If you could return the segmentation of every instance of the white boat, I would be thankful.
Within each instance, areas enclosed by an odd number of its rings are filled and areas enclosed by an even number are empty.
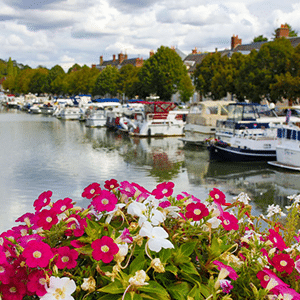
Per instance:
[[[208,145],[208,149],[210,153],[210,159],[220,161],[271,161],[276,160],[277,132],[275,125],[278,124],[282,124],[286,122],[286,117],[278,117],[275,113],[273,109],[268,109],[264,106],[252,103],[233,103],[228,106],[228,117],[226,121],[219,121],[217,124],[215,139],[211,139]],[[291,117],[292,121],[295,122],[300,121],[298,117]]]
[[[130,129],[131,128],[135,128],[134,119],[135,115],[138,113],[143,113],[145,108],[143,103],[128,103],[122,105],[122,115],[119,120],[119,123],[117,127],[118,130],[124,132],[128,133]]]
[[[228,115],[228,110],[227,108],[228,104],[233,103],[232,101],[218,100],[219,101],[207,100],[209,101],[198,102],[191,105],[189,112],[187,116],[186,123],[184,127],[184,131],[185,135],[183,138],[179,138],[186,144],[205,145],[207,139],[215,137],[216,126],[218,120],[226,120]]]
[[[90,127],[102,127],[106,125],[107,117],[107,112],[113,109],[114,108],[121,107],[121,104],[116,102],[104,102],[102,103],[98,103],[91,105],[90,106],[86,111],[85,116],[85,126]]]
[[[186,122],[186,115],[188,114],[188,110],[175,110],[176,106],[174,102],[165,102],[161,101],[149,102],[146,101],[141,103],[143,103],[145,108],[143,112],[135,113],[133,125],[129,129],[129,134],[135,136],[139,137],[164,136],[184,136],[184,126]]]
[[[66,106],[62,108],[62,109],[57,117],[63,120],[79,120],[79,119],[81,115],[81,111],[80,107],[76,106]]]
[[[267,162],[274,166],[294,170],[300,171],[300,127],[293,124],[286,124],[281,126],[278,126],[277,130],[277,134],[278,142],[276,146],[276,161]]]

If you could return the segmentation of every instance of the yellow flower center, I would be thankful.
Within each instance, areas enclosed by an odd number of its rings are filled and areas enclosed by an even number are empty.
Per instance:
[[[58,300],[60,299],[64,299],[65,297],[65,288],[62,289],[58,288],[55,290],[55,293],[53,293],[54,298]]]
[[[91,189],[90,192],[92,194],[96,193],[95,192],[95,189]]]
[[[36,251],[34,252],[33,253],[33,257],[36,258],[40,258],[42,255],[40,251]]]
[[[201,210],[199,209],[195,209],[194,212],[195,215],[200,215],[201,214]]]
[[[69,261],[69,257],[67,256],[63,256],[62,258],[62,262],[68,262]]]
[[[165,194],[169,191],[166,189],[165,189],[161,192],[164,194]]]
[[[274,242],[277,243],[277,239],[275,238],[274,237]]]
[[[49,224],[52,220],[52,218],[51,217],[47,217],[46,220]]]
[[[44,278],[40,278],[39,280],[39,284],[44,286],[46,283],[46,279]]]
[[[270,277],[267,275],[265,275],[263,279],[265,280],[263,281],[269,281]]]
[[[283,261],[280,262],[281,267],[282,266],[286,266],[287,264],[287,262],[283,260]]]
[[[1,266],[0,267],[0,273],[4,273],[5,269]]]
[[[229,225],[230,223],[230,221],[229,220],[225,220],[224,223],[225,225]]]
[[[17,291],[16,287],[12,287],[8,290],[12,293],[16,293]]]
[[[215,199],[219,199],[219,195],[217,193],[215,196]]]
[[[108,199],[102,199],[101,201],[103,205],[107,205],[109,203]]]
[[[110,188],[113,189],[114,187],[113,183],[111,186],[110,184]]]
[[[109,247],[106,245],[105,245],[101,247],[101,251],[106,253],[107,252],[109,251]]]
[[[66,206],[65,205],[61,207],[61,211],[65,210],[66,208]]]

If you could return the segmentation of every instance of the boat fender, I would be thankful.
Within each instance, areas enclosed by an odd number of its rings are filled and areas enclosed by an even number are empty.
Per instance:
[[[151,129],[149,128],[147,132],[148,136],[151,136]]]

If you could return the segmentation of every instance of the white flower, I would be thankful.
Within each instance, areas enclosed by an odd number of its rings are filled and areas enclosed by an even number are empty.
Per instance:
[[[96,282],[95,280],[92,276],[88,278],[83,278],[83,282],[81,286],[82,290],[92,292],[94,291],[96,287]]]
[[[163,248],[174,248],[173,244],[168,240],[167,239],[169,235],[168,234],[162,227],[153,227],[150,222],[146,221],[140,230],[139,234],[144,237],[145,236],[149,237],[148,243],[149,249],[152,251],[158,252]]]
[[[139,286],[148,285],[148,283],[144,281],[146,281],[148,276],[144,270],[140,270],[135,273],[135,276],[129,278],[129,283],[132,285]]]
[[[159,224],[164,222],[166,218],[166,216],[160,211],[156,209],[152,209],[151,212],[151,216],[150,218],[152,225],[159,225]]]
[[[74,281],[71,279],[67,277],[58,278],[58,277],[51,276],[50,278],[50,282],[49,287],[46,287],[46,289],[47,293],[39,299],[44,300],[74,300],[74,299],[71,295],[76,289],[76,285]]]
[[[119,250],[118,254],[122,256],[126,256],[128,252],[128,244],[126,243],[124,244],[117,244],[119,248]]]
[[[121,203],[120,204],[116,204],[115,209],[111,211],[106,213],[107,217],[105,223],[109,223],[108,224],[110,223],[112,218],[119,213],[119,209],[120,210],[126,205]]]
[[[207,223],[210,223],[211,224],[211,228],[218,228],[221,223],[221,220],[216,217],[214,217],[210,218],[208,221],[207,219]]]
[[[244,203],[245,205],[249,205],[249,201],[251,201],[250,197],[246,194],[246,193],[242,192],[236,197],[233,197],[233,201],[234,200]]]
[[[279,214],[281,216],[285,216],[287,215],[283,213],[279,205],[277,205],[271,204],[273,205],[268,205],[267,212],[268,212],[267,217],[268,218],[269,218],[274,215],[277,214]]]
[[[130,203],[127,209],[127,213],[133,216],[142,217],[147,210],[145,205],[142,203],[136,201],[132,201],[134,202]]]

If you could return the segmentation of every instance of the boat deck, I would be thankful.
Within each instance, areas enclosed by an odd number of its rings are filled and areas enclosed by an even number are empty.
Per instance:
[[[275,161],[269,161],[268,164],[272,165],[272,166],[284,168],[297,171],[300,171],[300,167],[295,166],[287,164],[282,163]]]

